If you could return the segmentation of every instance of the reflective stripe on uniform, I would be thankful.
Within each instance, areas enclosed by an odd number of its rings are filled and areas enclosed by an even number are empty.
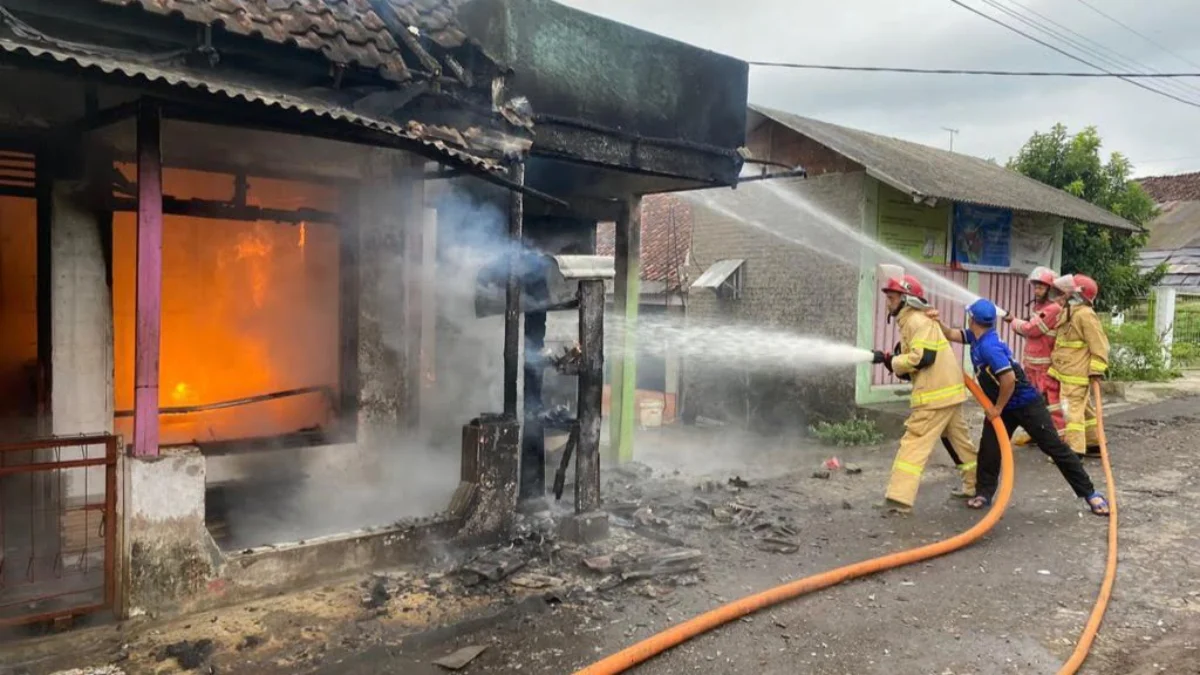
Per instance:
[[[1087,344],[1083,341],[1075,341],[1058,339],[1056,342],[1056,346],[1075,349],[1081,349],[1086,348]]]
[[[1035,365],[1047,365],[1053,362],[1050,357],[1040,357],[1026,356],[1024,361],[1028,364]]]
[[[1049,376],[1063,383],[1067,384],[1080,385],[1085,386],[1089,384],[1088,378],[1086,377],[1065,375],[1053,367],[1048,372]]]
[[[1042,319],[1038,318],[1034,323],[1042,332],[1044,335],[1051,336],[1055,336],[1055,331],[1052,331]]]
[[[1081,423],[1068,423],[1066,426],[1066,430],[1069,432],[1082,432],[1086,430],[1085,424]]]
[[[961,394],[965,394],[966,386],[960,383],[952,386],[925,392],[914,392],[911,397],[911,401],[912,405],[917,406],[952,397]]]
[[[1101,373],[1107,371],[1108,365],[1104,362],[1098,360],[1092,359],[1089,364],[1090,369],[1094,372]]]
[[[893,469],[900,471],[919,477],[923,474],[923,468],[914,464],[899,460],[895,460]]]
[[[917,339],[912,342],[912,347],[932,351],[940,351],[950,348],[950,343],[945,339],[934,341],[930,341]]]
[[[977,462],[970,462],[968,463],[961,464],[957,467],[961,472],[965,472],[977,469]]]
[[[1085,421],[1085,428],[1092,428],[1097,427],[1097,420],[1093,418],[1094,419],[1089,419]]]
[[[1052,412],[1056,412],[1057,411],[1062,410],[1063,407],[1061,403],[1047,405],[1047,409]]]

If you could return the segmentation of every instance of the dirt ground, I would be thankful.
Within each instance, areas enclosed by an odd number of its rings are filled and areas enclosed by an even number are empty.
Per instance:
[[[526,518],[512,543],[484,553],[474,566],[495,581],[467,571],[455,560],[437,572],[399,571],[180,621],[97,628],[31,642],[6,652],[10,672],[38,675],[69,667],[113,665],[112,673],[228,673],[309,673],[322,675],[429,674],[449,672],[432,663],[464,647],[487,647],[460,672],[561,674],[729,600],[832,567],[937,540],[969,527],[979,516],[948,496],[957,478],[939,449],[911,518],[884,517],[877,509],[895,444],[835,453],[861,473],[839,469],[817,478],[829,449],[705,430],[650,438],[639,446],[648,465],[609,471],[604,493],[615,524],[611,540],[582,550],[556,540],[549,519]],[[957,554],[851,583],[771,608],[694,640],[635,669],[645,675],[688,673],[989,675],[995,673],[1053,673],[1070,652],[1098,591],[1104,565],[1106,521],[1089,515],[1037,449],[1018,449],[1016,492],[1004,520],[985,540]],[[1200,673],[1200,586],[1189,564],[1200,552],[1200,488],[1196,484],[1195,439],[1200,437],[1200,398],[1185,398],[1109,415],[1107,423],[1117,483],[1121,522],[1121,568],[1109,613],[1084,672],[1132,675]],[[645,566],[666,552],[679,567],[661,571]],[[1094,479],[1103,484],[1100,465],[1088,463]]]

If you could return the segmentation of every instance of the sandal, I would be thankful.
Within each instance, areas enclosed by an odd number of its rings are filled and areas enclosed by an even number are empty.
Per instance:
[[[967,507],[976,510],[985,508],[991,504],[991,499],[982,495],[976,495],[966,502]]]
[[[1103,495],[1097,492],[1086,498],[1086,501],[1091,511],[1094,515],[1106,517],[1110,516],[1110,510],[1109,503]]]

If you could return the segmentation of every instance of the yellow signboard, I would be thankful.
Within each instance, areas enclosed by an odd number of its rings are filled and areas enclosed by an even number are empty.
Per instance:
[[[932,207],[913,202],[910,196],[885,185],[881,185],[879,193],[878,218],[878,240],[888,248],[922,264],[942,265],[948,262],[947,230],[949,225],[950,211],[949,202]]]

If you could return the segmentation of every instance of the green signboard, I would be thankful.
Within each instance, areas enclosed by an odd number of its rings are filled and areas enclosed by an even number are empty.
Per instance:
[[[934,207],[913,202],[910,196],[881,184],[879,195],[878,220],[878,241],[890,249],[922,264],[942,265],[947,263],[947,233],[951,208],[947,202]]]

